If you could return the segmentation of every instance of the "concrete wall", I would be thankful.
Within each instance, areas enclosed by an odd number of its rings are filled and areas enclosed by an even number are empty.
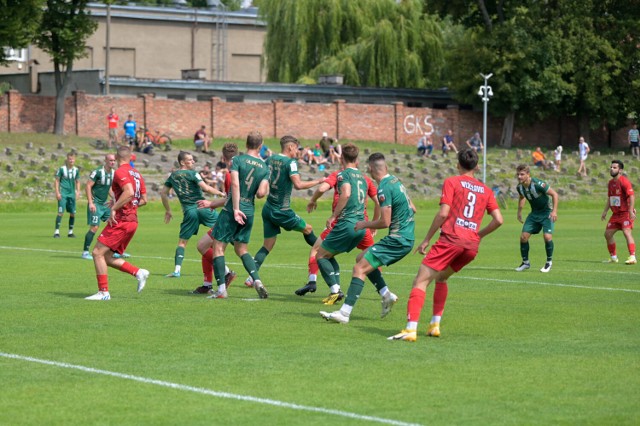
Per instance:
[[[208,101],[176,100],[154,97],[151,93],[135,97],[97,96],[78,91],[65,100],[65,133],[101,139],[107,139],[107,115],[111,107],[115,107],[122,124],[131,113],[140,125],[167,133],[174,138],[190,138],[203,123],[214,137],[243,139],[249,131],[258,130],[266,137],[278,138],[289,133],[299,138],[315,140],[324,132],[343,140],[369,140],[410,145],[414,145],[422,134],[432,134],[437,150],[447,129],[452,129],[456,143],[460,146],[476,131],[482,132],[482,113],[456,109],[409,108],[398,102],[388,105],[354,104],[339,100],[332,103],[300,104],[280,101],[255,103],[226,102],[214,97]],[[52,132],[54,123],[54,97],[27,95],[11,90],[0,97],[0,132]],[[514,146],[555,148],[559,143],[569,150],[576,150],[579,135],[577,121],[572,117],[548,119],[528,127],[516,127],[514,133]],[[608,148],[610,134],[601,128],[585,136],[593,148]],[[502,119],[491,118],[488,123],[488,146],[496,146],[502,134]],[[627,148],[628,127],[611,133],[612,148]]]

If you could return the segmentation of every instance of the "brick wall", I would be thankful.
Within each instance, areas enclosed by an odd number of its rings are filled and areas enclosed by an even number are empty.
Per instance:
[[[482,133],[482,112],[451,109],[409,108],[398,102],[387,105],[371,104],[350,104],[341,100],[325,104],[300,104],[277,101],[270,103],[243,103],[225,102],[215,97],[207,101],[157,99],[151,94],[144,94],[137,97],[88,95],[83,92],[75,92],[65,100],[65,133],[101,139],[107,139],[107,126],[106,117],[111,107],[115,107],[122,125],[129,114],[133,114],[139,125],[170,134],[174,139],[190,138],[203,123],[213,137],[237,138],[242,139],[251,131],[258,130],[266,137],[280,137],[288,133],[302,139],[318,140],[324,131],[343,140],[367,140],[414,145],[423,133],[431,133],[437,149],[447,129],[453,129],[456,143],[460,146],[476,131]],[[54,125],[54,97],[21,94],[12,90],[0,97],[0,132],[52,132]],[[550,118],[526,127],[515,125],[513,146],[553,148],[561,143],[568,149],[576,149],[579,135],[577,120],[573,117]],[[488,146],[495,146],[501,138],[503,119],[488,117]],[[594,149],[609,147],[609,135],[606,129],[596,129],[585,137]],[[627,127],[611,133],[612,147],[627,148]]]

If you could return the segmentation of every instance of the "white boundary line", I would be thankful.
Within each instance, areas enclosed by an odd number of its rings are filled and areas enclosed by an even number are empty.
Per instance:
[[[37,363],[62,368],[77,370],[89,373],[103,375],[148,384],[220,398],[251,402],[296,410],[333,415],[360,420],[374,422],[391,425],[406,426],[415,426],[420,424],[411,423],[371,416],[364,415],[338,410],[307,406],[269,399],[217,391],[208,389],[148,378],[78,365],[41,359],[9,353],[0,352],[0,357],[23,361]]]
[[[456,275],[456,279],[508,283],[538,285],[557,287],[563,287],[602,291],[614,291],[634,293],[640,293],[640,289],[596,287],[580,285],[522,280],[516,280],[489,278],[472,277],[463,275]],[[0,246],[0,250],[15,250],[41,252],[71,254],[77,255],[78,251],[70,251],[47,249],[4,246]],[[568,270],[568,272],[584,272],[629,275],[640,275],[640,272],[627,271],[593,270],[579,269],[581,270]],[[308,268],[306,266],[286,264],[269,264],[269,266],[303,270]],[[498,270],[511,271],[511,269],[503,268],[482,267],[472,266],[465,269],[467,271],[476,269],[485,271]],[[416,273],[410,273],[396,272],[392,271],[385,271],[385,275],[392,275],[414,277]],[[136,258],[144,259],[173,260],[173,258],[153,256],[136,255]],[[184,259],[188,261],[200,263],[200,259]],[[227,262],[231,265],[238,265],[241,263],[233,262]]]

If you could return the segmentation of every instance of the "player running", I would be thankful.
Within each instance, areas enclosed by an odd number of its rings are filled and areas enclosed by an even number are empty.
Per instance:
[[[435,280],[436,284],[433,297],[433,315],[427,331],[427,336],[440,337],[440,323],[448,292],[447,280],[450,276],[459,271],[476,257],[481,239],[501,226],[503,220],[492,190],[474,177],[474,172],[477,166],[478,158],[476,151],[468,148],[458,152],[458,165],[459,175],[445,179],[443,185],[439,211],[434,218],[425,238],[415,251],[426,255],[414,280],[407,307],[408,321],[406,327],[399,333],[387,339],[416,342],[418,324],[428,285]],[[479,229],[486,211],[493,218],[486,227]],[[431,240],[439,229],[440,236],[436,243],[426,252]]]

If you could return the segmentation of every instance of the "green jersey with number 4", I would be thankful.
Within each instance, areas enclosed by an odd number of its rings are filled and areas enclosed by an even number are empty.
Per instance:
[[[339,172],[337,179],[337,190],[341,195],[344,184],[350,184],[351,188],[351,193],[348,202],[340,213],[338,220],[342,220],[355,222],[364,220],[364,215],[368,185],[362,174],[358,169],[353,168],[349,168]]]
[[[254,211],[254,205],[255,195],[260,185],[263,180],[268,180],[269,176],[269,169],[263,160],[246,154],[242,154],[233,158],[230,172],[238,172],[239,182],[240,198],[239,203],[240,209],[243,213],[253,215]],[[224,208],[226,211],[233,212],[232,196],[230,196]]]

